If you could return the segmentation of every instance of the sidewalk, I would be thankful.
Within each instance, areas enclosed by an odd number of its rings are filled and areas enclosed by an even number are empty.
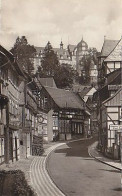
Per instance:
[[[13,170],[20,170],[24,172],[25,174],[26,179],[28,183],[32,188],[38,196],[64,196],[64,195],[54,183],[48,174],[46,167],[46,163],[48,155],[54,150],[61,145],[81,140],[88,140],[91,138],[83,138],[76,140],[64,141],[50,142],[46,144],[44,144],[44,152],[42,156],[31,156],[26,159],[22,159],[16,162],[12,163],[11,163],[7,166],[4,164],[0,166],[0,170],[8,170],[6,171]]]
[[[44,144],[44,152],[42,156],[31,156],[26,159],[22,159],[18,161],[9,163],[9,165],[4,164],[0,166],[0,170],[4,170],[8,171],[13,170],[20,170],[24,172],[25,176],[26,179],[28,183],[34,191],[36,196],[64,196],[64,195],[53,182],[48,174],[47,170],[46,169],[46,162],[47,158],[51,151],[52,151],[56,148],[64,144],[66,144],[62,142],[51,142],[47,144]]]
[[[102,153],[98,152],[96,147],[97,147],[98,142],[93,143],[89,148],[88,151],[90,156],[101,162],[110,166],[121,171],[122,171],[122,166],[120,162],[115,160],[113,160],[103,156]]]
[[[66,143],[50,143],[46,145],[44,145],[44,151],[43,155],[39,157],[39,156],[34,157],[34,158],[30,166],[30,177],[31,185],[34,189],[37,195],[38,196],[64,196],[64,195],[59,189],[53,182],[48,173],[46,167],[46,163],[48,155],[56,148]]]
[[[0,166],[0,170],[10,171],[11,170],[20,170],[24,172],[25,176],[26,179],[29,185],[31,184],[30,179],[30,166],[32,162],[34,159],[34,157],[33,156],[29,156],[29,157],[25,159],[21,159],[15,162],[8,163],[10,164],[8,165],[4,164]]]

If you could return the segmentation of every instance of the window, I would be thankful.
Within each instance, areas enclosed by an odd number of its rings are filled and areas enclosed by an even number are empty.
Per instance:
[[[48,106],[47,105],[47,97],[44,97],[44,107]]]

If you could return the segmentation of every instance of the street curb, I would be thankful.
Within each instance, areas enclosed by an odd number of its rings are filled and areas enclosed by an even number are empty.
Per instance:
[[[83,138],[70,141],[67,141],[66,144],[69,143],[73,143],[74,142],[87,140],[92,139],[94,137],[90,137],[88,138]]]
[[[118,170],[122,172],[122,169],[112,165],[104,161],[103,161],[96,157],[91,154],[89,150],[90,150],[91,147],[94,143],[88,147],[88,152],[90,156],[91,157],[100,162],[109,166]]]
[[[49,152],[50,153],[46,156],[45,161],[45,168],[50,178],[57,188],[58,189],[61,191],[64,196],[67,196],[58,186],[54,181],[50,175],[48,169],[46,168],[48,168],[47,164],[49,163],[47,163],[50,156],[53,151],[57,148],[61,146],[66,144],[67,143],[63,143],[59,146],[57,146]]]
[[[91,137],[89,138],[84,138],[75,140],[69,141],[63,143],[59,146],[57,146],[53,149],[52,149],[48,155],[46,156],[45,161],[45,168],[50,178],[55,185],[62,193],[63,194],[65,195],[63,196],[67,196],[67,194],[62,191],[54,181],[50,175],[48,169],[47,170],[48,166],[46,165],[49,163],[47,163],[50,156],[53,151],[57,148],[63,145],[65,145],[69,143],[73,143],[74,142],[87,140],[93,138]]]

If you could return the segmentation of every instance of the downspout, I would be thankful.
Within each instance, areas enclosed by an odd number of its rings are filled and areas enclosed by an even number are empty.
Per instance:
[[[5,138],[5,162],[8,166],[9,162],[9,102],[8,100],[6,107],[6,126],[4,130]]]

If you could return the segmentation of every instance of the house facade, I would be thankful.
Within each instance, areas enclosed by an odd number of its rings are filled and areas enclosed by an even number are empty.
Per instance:
[[[5,143],[6,142],[5,139],[5,133],[7,133],[7,127],[6,125],[8,121],[8,113],[9,107],[8,103],[9,101],[6,91],[7,85],[8,87],[7,78],[7,71],[5,67],[6,66],[8,62],[6,58],[6,57],[2,51],[0,51],[0,164],[4,163],[6,158]]]
[[[99,134],[99,147],[103,153],[104,153],[115,158],[114,155],[114,150],[116,134],[110,129],[111,125],[119,125],[120,121],[119,123],[120,109],[121,101],[119,97],[121,93],[121,66],[122,62],[121,55],[121,38],[118,42],[118,40],[106,40],[105,38],[104,43],[101,51],[101,55],[98,58],[99,63],[98,68],[99,66],[98,73],[98,91],[95,93],[94,98],[96,95],[97,99],[98,114]],[[116,153],[116,158],[118,157]]]
[[[120,68],[120,64],[121,60],[120,56],[121,50],[121,39],[120,41],[118,40],[109,40],[105,38],[104,41],[101,51],[100,55],[98,57],[98,84],[100,89],[103,85],[104,87],[105,78],[106,74],[107,74],[114,71],[115,70],[119,68]]]
[[[75,136],[87,137],[87,133],[89,129],[89,124],[90,114],[87,107],[87,109],[85,109],[84,105],[84,101],[79,98],[81,97],[76,96],[73,92],[67,91],[63,89],[53,88],[55,87],[49,87],[45,86],[42,90],[41,95],[42,103],[42,107],[44,107],[48,114],[48,125],[47,136],[49,141],[52,141],[53,139],[60,140],[69,140]]]
[[[40,156],[43,151],[43,138],[42,131],[40,127],[42,122],[39,121],[40,115],[44,114],[40,107],[40,93],[42,85],[36,80],[31,78],[25,73],[21,69],[18,64],[14,59],[13,55],[0,45],[0,164],[4,163],[8,164],[12,161],[13,162],[18,160],[22,158],[26,158],[31,155],[36,155]]]
[[[101,113],[102,121],[102,127],[103,131],[102,134],[102,141],[103,151],[108,153],[114,157],[115,158],[120,158],[120,130],[116,127],[112,125],[118,125],[120,124],[121,114],[121,102],[122,92],[122,88],[120,88],[114,95],[110,97],[102,103]],[[115,151],[116,149],[116,153],[114,153]],[[116,147],[115,145],[116,143]]]
[[[4,113],[3,115],[3,111],[1,111],[3,116],[2,119],[4,119],[4,123],[2,125],[4,133],[4,141],[5,139],[4,146],[5,155],[4,159],[7,164],[10,161],[14,161],[19,159],[20,157],[19,139],[20,129],[20,123],[19,119],[20,115],[19,105],[21,102],[20,96],[21,92],[20,91],[19,86],[24,77],[24,76],[20,68],[16,62],[15,63],[13,55],[4,48],[1,45],[0,48],[1,53],[0,53],[2,61],[4,61],[4,62],[1,66],[1,78],[3,81],[1,85],[1,90],[2,96],[5,96],[8,100],[8,102],[4,109]]]
[[[73,62],[75,62],[76,68],[77,71],[80,76],[83,68],[81,64],[81,62],[84,55],[85,57],[88,53],[88,47],[87,43],[83,40],[83,37],[82,39],[76,46],[75,45],[73,50],[72,51],[72,46],[68,45],[68,50],[71,56]],[[70,49],[71,47],[71,51]]]

